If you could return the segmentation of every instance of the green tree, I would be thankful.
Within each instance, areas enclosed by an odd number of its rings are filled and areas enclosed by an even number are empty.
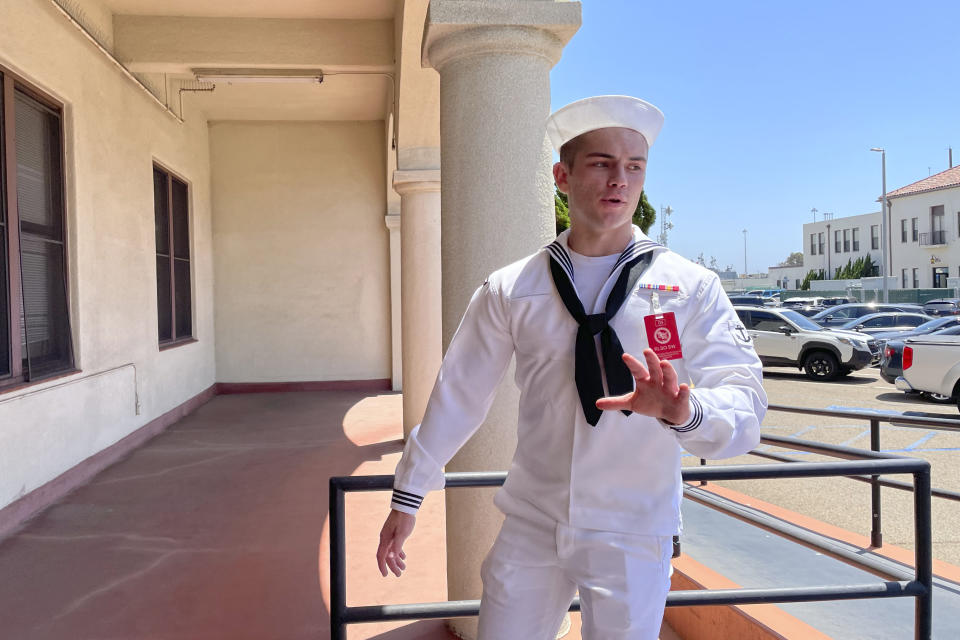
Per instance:
[[[569,209],[566,195],[555,188],[555,207],[556,233],[559,234],[570,226]]]
[[[803,266],[803,252],[791,252],[788,256],[780,265],[789,267],[794,266]]]
[[[807,274],[804,279],[801,285],[800,289],[806,291],[810,289],[810,282],[814,280],[821,280],[825,279],[825,274],[823,269],[819,270],[819,271],[811,269]]]
[[[637,225],[646,234],[655,221],[656,215],[656,209],[648,202],[645,192],[642,192],[640,200],[633,214],[632,219],[633,224]],[[569,208],[567,196],[555,188],[555,213],[556,231],[558,234],[566,229],[570,226]]]

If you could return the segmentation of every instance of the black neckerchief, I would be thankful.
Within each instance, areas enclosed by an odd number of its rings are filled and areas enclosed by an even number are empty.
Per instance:
[[[550,270],[556,288],[566,308],[579,325],[575,343],[575,380],[582,409],[587,422],[595,427],[603,413],[596,406],[596,400],[604,396],[600,363],[596,350],[594,336],[600,334],[603,366],[610,395],[622,395],[634,390],[634,378],[622,358],[624,351],[616,333],[609,323],[621,307],[642,273],[650,264],[656,244],[648,240],[635,241],[619,257],[611,273],[622,265],[622,270],[608,296],[602,313],[587,315],[573,285],[573,272],[572,263],[564,247],[557,241],[546,247],[550,255]]]

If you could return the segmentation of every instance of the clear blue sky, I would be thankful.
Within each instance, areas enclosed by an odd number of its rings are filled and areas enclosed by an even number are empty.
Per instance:
[[[954,166],[960,162],[960,2],[947,0],[905,2],[853,0],[782,2],[776,0],[661,2],[634,0],[584,0],[583,23],[551,73],[553,109],[583,97],[600,94],[629,94],[651,101],[665,113],[666,123],[651,152],[646,191],[659,216],[649,235],[657,236],[661,204],[674,208],[669,246],[688,258],[715,256],[721,268],[731,263],[740,272],[744,266],[744,227],[747,231],[747,261],[750,272],[762,271],[802,248],[802,223],[813,221],[811,207],[838,217],[880,211],[881,158],[868,149],[881,146],[887,150],[887,187],[890,191],[948,168],[948,145],[954,148]]]

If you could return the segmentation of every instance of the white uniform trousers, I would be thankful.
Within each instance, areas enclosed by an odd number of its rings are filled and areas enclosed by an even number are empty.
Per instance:
[[[553,640],[577,590],[581,599],[582,633],[583,640],[657,640],[660,630],[666,596],[670,586],[672,537],[634,535],[574,528],[545,519],[534,521],[508,514],[498,537],[482,565],[483,592],[480,609],[478,640]]]

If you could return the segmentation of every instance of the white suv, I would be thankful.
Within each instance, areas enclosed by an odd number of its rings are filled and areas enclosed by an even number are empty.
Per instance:
[[[795,366],[802,369],[810,379],[827,381],[879,362],[880,354],[876,341],[869,336],[857,332],[823,328],[804,316],[792,310],[734,306],[736,311],[764,366]]]

